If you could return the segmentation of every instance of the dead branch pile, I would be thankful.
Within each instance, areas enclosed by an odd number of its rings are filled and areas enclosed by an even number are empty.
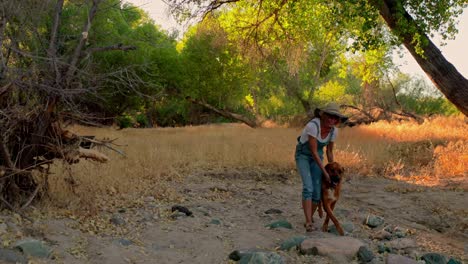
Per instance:
[[[101,141],[76,135],[61,128],[62,113],[72,113],[80,120],[87,119],[81,115],[79,104],[81,98],[87,95],[96,95],[98,90],[109,80],[122,80],[117,77],[123,72],[115,71],[108,73],[96,74],[93,68],[93,54],[97,52],[108,52],[114,50],[126,51],[135,49],[135,47],[118,44],[107,47],[100,47],[89,45],[88,35],[102,0],[84,1],[84,10],[88,10],[85,19],[76,22],[74,27],[83,29],[73,37],[61,35],[63,5],[75,3],[62,0],[55,1],[0,1],[0,207],[7,207],[13,210],[27,206],[36,198],[46,193],[49,167],[57,158],[72,164],[78,162],[81,157],[104,163],[110,158],[95,150],[83,147],[83,142],[98,144],[112,149],[111,142]]]
[[[89,140],[100,142],[96,140],[81,137],[61,128],[56,114],[53,110],[54,102],[49,99],[43,108],[35,104],[30,105],[27,103],[23,105],[17,103],[17,94],[21,94],[14,85],[9,85],[8,91],[2,93],[0,107],[0,197],[4,204],[11,209],[27,205],[37,196],[42,195],[47,188],[47,176],[50,164],[56,159],[62,159],[70,164],[78,162],[80,158],[88,158],[100,162],[106,162],[109,158],[98,151],[81,147],[82,142]],[[43,177],[38,177],[34,172],[39,172]]]

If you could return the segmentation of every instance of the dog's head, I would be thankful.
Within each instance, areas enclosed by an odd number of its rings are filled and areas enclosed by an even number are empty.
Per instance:
[[[336,186],[340,183],[343,173],[344,173],[344,169],[339,163],[335,162],[331,162],[326,165],[325,168],[328,173],[330,177],[331,184],[334,188]]]

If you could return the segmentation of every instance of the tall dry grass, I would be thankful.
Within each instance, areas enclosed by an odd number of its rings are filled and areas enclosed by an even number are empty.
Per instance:
[[[231,170],[259,172],[263,175],[280,171],[295,174],[294,151],[297,137],[302,129],[288,128],[264,128],[254,129],[238,124],[227,124],[177,128],[131,129],[117,130],[110,128],[92,128],[77,126],[69,128],[80,135],[94,135],[98,138],[117,138],[117,142],[126,154],[126,158],[105,149],[101,150],[111,157],[111,161],[105,164],[98,164],[88,161],[81,161],[78,165],[66,166],[57,162],[53,169],[54,174],[50,176],[50,196],[54,204],[72,207],[77,207],[97,202],[97,197],[110,196],[118,196],[124,200],[126,196],[152,196],[162,199],[179,199],[180,195],[167,186],[171,182],[182,182],[187,175],[206,171],[224,172]],[[340,129],[335,158],[347,168],[349,175],[361,175],[435,179],[446,177],[466,177],[468,160],[468,140],[467,125],[462,118],[437,118],[420,125],[413,123],[393,123],[381,122],[364,126]]]

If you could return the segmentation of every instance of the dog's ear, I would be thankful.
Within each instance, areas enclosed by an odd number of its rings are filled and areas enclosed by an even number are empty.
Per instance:
[[[325,165],[325,169],[327,172],[331,172],[330,171],[332,168],[332,164],[334,163],[329,163]]]
[[[342,175],[345,171],[345,170],[343,166],[339,165],[338,168],[339,174]]]
[[[338,174],[338,175],[342,175],[344,172],[345,171],[343,166],[337,162],[331,162],[333,163],[328,163],[327,166],[329,165],[332,166],[331,164],[333,164],[333,166],[335,170]]]

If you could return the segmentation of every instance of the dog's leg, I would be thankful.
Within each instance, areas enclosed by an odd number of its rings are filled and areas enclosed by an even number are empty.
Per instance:
[[[327,214],[327,216],[322,227],[322,229],[324,232],[328,231],[328,219],[331,219],[335,226],[339,234],[343,236],[344,234],[344,232],[340,224],[334,215],[333,212],[334,206],[335,208],[336,201],[333,201],[331,204],[327,202],[324,202],[324,208]]]
[[[320,218],[323,218],[323,212],[322,208],[323,202],[322,203],[323,199],[323,196],[322,199],[319,203],[318,206],[318,213]]]
[[[327,232],[328,230],[328,226],[329,220],[330,218],[328,213],[326,213],[326,217],[324,221],[322,226],[322,230],[323,232]],[[326,212],[326,208],[329,203],[329,200],[324,197],[323,196],[322,203],[323,207]]]

